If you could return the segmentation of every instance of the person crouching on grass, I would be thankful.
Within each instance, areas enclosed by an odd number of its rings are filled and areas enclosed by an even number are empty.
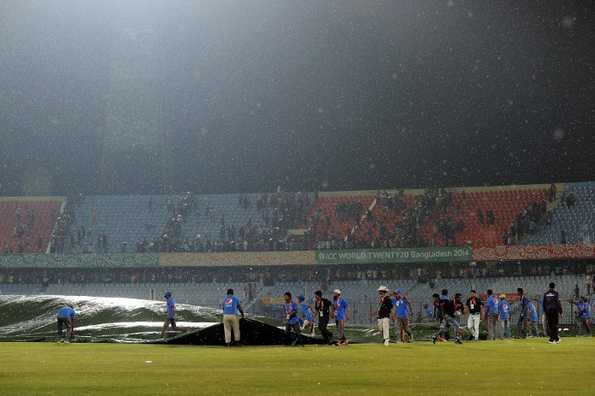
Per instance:
[[[228,289],[223,302],[223,322],[225,343],[228,347],[232,345],[232,331],[235,343],[239,345],[241,339],[240,326],[240,320],[237,315],[238,311],[241,315],[241,318],[244,318],[244,314],[238,298],[234,294],[233,289]]]
[[[68,343],[73,341],[74,333],[74,325],[75,311],[72,305],[68,304],[57,311],[57,328],[58,332],[59,342],[64,342]],[[66,339],[64,339],[63,332],[63,327],[66,327]]]
[[[347,340],[345,336],[345,322],[347,319],[347,314],[348,304],[346,300],[342,297],[342,292],[338,289],[333,290],[333,315],[335,319],[337,328],[337,334],[338,340],[337,345],[347,345]]]
[[[297,314],[298,307],[296,303],[292,300],[292,296],[290,292],[286,292],[284,295],[284,300],[285,302],[284,307],[286,318],[286,333],[290,341],[290,345],[295,346],[300,344],[301,326],[300,319]]]
[[[177,331],[175,315],[176,311],[176,303],[170,291],[168,291],[164,294],[164,298],[166,302],[167,317],[162,328],[161,337],[165,337],[165,333],[171,324],[173,331]]]
[[[393,304],[392,300],[388,294],[388,290],[386,286],[380,286],[378,289],[379,299],[378,308],[378,329],[382,332],[383,340],[385,346],[390,346],[390,325],[391,317],[394,317]]]

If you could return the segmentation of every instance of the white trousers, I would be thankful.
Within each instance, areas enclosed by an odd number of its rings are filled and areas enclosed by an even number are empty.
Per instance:
[[[390,318],[380,318],[382,319],[378,319],[378,328],[381,332],[382,330],[383,339],[386,340],[390,339]]]
[[[479,338],[479,330],[481,319],[480,320],[481,315],[479,313],[475,314],[470,314],[468,317],[467,323],[467,327],[471,332],[475,339],[476,340],[480,339]]]

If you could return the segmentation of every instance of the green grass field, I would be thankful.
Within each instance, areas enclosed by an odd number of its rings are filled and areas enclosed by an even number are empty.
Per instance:
[[[99,344],[0,343],[0,395],[223,395],[238,394],[271,395],[415,394],[442,395],[470,394],[479,395],[595,395],[595,341],[591,338],[565,338],[560,345],[548,345],[544,339],[469,343],[463,345],[420,343],[387,347],[377,344],[351,345],[343,348],[314,346],[300,348],[272,347],[244,347],[230,350],[218,347]]]

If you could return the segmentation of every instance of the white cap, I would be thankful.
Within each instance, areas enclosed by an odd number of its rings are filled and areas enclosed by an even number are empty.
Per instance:
[[[383,292],[388,292],[388,288],[385,286],[380,286],[378,289],[379,293],[380,291]]]
[[[341,295],[341,291],[340,289],[336,289],[332,292],[335,294],[337,294]]]

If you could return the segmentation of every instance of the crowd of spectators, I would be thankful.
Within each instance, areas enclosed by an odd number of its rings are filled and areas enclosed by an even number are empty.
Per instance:
[[[310,194],[299,191],[297,192],[286,192],[278,188],[276,193],[268,194],[262,194],[256,203],[256,207],[261,215],[266,227],[286,230],[302,226],[305,222],[305,217],[313,202]]]
[[[505,245],[517,245],[526,235],[533,234],[538,231],[538,225],[547,224],[551,222],[551,214],[547,210],[547,204],[545,200],[532,203],[519,214],[516,217],[512,222],[507,233],[503,236],[503,241]]]
[[[255,206],[262,221],[253,221],[251,216],[246,223],[239,226],[226,221],[225,213],[216,213],[208,204],[204,205],[204,218],[209,222],[217,222],[219,229],[217,238],[207,236],[199,234],[193,235],[184,235],[184,224],[192,213],[201,209],[191,193],[185,193],[178,201],[168,200],[167,209],[170,216],[159,238],[149,241],[145,240],[137,241],[136,246],[136,252],[214,252],[237,251],[267,251],[304,249],[304,245],[297,239],[288,235],[288,230],[303,223],[307,211],[311,204],[310,194],[299,192],[286,192],[279,190],[272,194],[262,194],[254,203],[248,195],[239,195],[238,200],[238,207],[246,211]]]
[[[14,214],[15,218],[13,231],[11,240],[6,240],[1,250],[6,254],[20,254],[34,251],[41,251],[45,248],[43,239],[40,235],[35,235],[34,229],[36,222],[36,214],[33,208],[24,209],[17,207]]]
[[[94,208],[91,212],[91,223],[89,229],[83,224],[76,226],[76,210],[85,199],[85,194],[79,194],[68,197],[65,204],[62,212],[57,218],[55,226],[51,236],[50,252],[55,254],[72,253],[109,253],[110,247],[106,233],[94,233],[93,229],[97,222],[97,216]]]
[[[339,203],[335,209],[337,218],[342,221],[347,221],[349,226],[341,233],[329,226],[331,221],[330,216],[324,216],[320,213],[314,215],[314,221],[309,233],[313,246],[319,249],[387,248],[397,248],[424,247],[436,245],[438,238],[442,241],[441,245],[451,246],[455,244],[456,233],[464,229],[464,223],[453,219],[448,215],[448,211],[452,204],[452,193],[444,189],[428,189],[416,196],[412,202],[408,202],[405,196],[404,191],[400,190],[392,194],[386,191],[377,192],[374,203],[370,208],[364,208],[360,202]],[[430,237],[422,232],[427,225],[432,231]]]

